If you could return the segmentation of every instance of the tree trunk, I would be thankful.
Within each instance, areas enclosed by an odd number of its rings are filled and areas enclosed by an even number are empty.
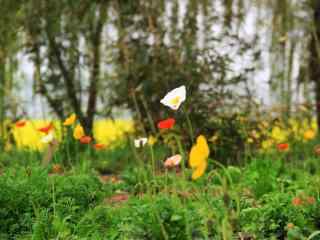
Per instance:
[[[6,61],[4,56],[0,56],[0,117],[1,127],[0,125],[1,130],[0,133],[3,140],[5,133],[5,90],[6,82],[5,65]],[[2,144],[0,144],[1,148],[2,146]]]
[[[313,10],[314,8],[313,23],[314,21],[312,32],[312,37],[310,45],[310,76],[311,80],[315,82],[315,89],[316,107],[317,123],[319,130],[320,128],[320,53],[320,46],[319,42],[320,36],[320,1],[316,0],[314,1],[313,2]]]
[[[105,10],[104,10],[101,5],[100,12],[98,22],[91,39],[92,41],[93,61],[91,73],[90,83],[89,90],[89,95],[87,107],[87,114],[84,127],[88,133],[91,133],[93,129],[94,115],[95,117],[96,112],[99,82],[100,77],[101,53],[100,55],[101,38],[106,14]]]

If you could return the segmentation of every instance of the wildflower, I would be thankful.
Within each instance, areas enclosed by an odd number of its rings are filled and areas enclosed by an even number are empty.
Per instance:
[[[204,173],[207,167],[207,163],[206,161],[202,163],[194,170],[194,171],[192,175],[192,179],[195,180],[202,176]]]
[[[79,139],[80,143],[85,144],[89,144],[92,140],[93,139],[89,136],[83,136]]]
[[[251,131],[251,134],[250,134],[252,138],[257,139],[258,139],[262,136],[255,130]]]
[[[270,146],[273,146],[273,140],[271,139],[267,139],[269,140],[264,140],[261,144],[262,149],[266,150],[272,147]]]
[[[248,143],[253,143],[254,141],[250,136],[247,140]]]
[[[219,138],[219,135],[218,134],[214,134],[208,141],[212,142],[213,143],[217,142]]]
[[[167,168],[171,168],[179,165],[182,159],[182,156],[179,154],[172,156],[166,159],[165,163],[164,161],[164,166]]]
[[[306,202],[311,205],[315,203],[316,201],[316,200],[313,196],[309,196],[308,198],[307,196]]]
[[[261,129],[265,129],[269,127],[269,126],[268,122],[264,121],[262,121],[260,127]]]
[[[51,143],[54,139],[54,137],[53,132],[49,132],[48,134],[41,138],[41,142],[47,144],[47,143]]]
[[[158,126],[159,129],[171,129],[175,124],[175,119],[173,118],[168,118],[168,119],[160,121],[157,126]]]
[[[286,141],[287,137],[287,135],[284,130],[281,130],[281,128],[277,126],[273,128],[271,134],[272,138],[277,142],[282,142]]]
[[[207,165],[207,160],[209,156],[210,151],[207,142],[206,138],[202,135],[200,135],[197,139],[196,143],[191,149],[189,156],[189,163],[190,167],[194,170],[192,177],[193,181],[194,180],[202,176],[206,169]]]
[[[298,197],[294,197],[292,200],[292,204],[295,206],[299,206],[302,205],[302,199]]]
[[[293,229],[294,228],[294,224],[292,223],[288,223],[287,225],[287,229]]]
[[[20,120],[16,122],[15,125],[17,128],[21,128],[25,126],[27,122],[24,120]]]
[[[289,149],[289,144],[287,143],[280,143],[282,144],[277,144],[277,147],[278,151],[283,152],[290,150]]]
[[[94,150],[101,150],[105,148],[106,146],[106,145],[101,143],[97,143],[92,146],[96,149]]]
[[[186,98],[186,90],[185,86],[181,86],[181,87],[176,88],[171,91],[168,93],[166,95],[160,102],[164,105],[167,106],[173,110],[178,110],[183,101],[184,102]]]
[[[84,131],[83,127],[79,124],[75,127],[73,135],[75,139],[79,140],[80,139],[85,135],[84,132]]]
[[[310,129],[306,131],[305,131],[303,135],[304,140],[307,141],[314,139],[316,135],[316,132],[314,130]]]
[[[140,139],[135,139],[134,142],[135,147],[138,148],[143,147],[146,143],[147,145],[148,139],[146,138],[138,138]]]
[[[320,145],[316,145],[314,148],[314,153],[318,156],[320,156]]]
[[[149,135],[148,141],[148,145],[153,146],[157,141],[157,139],[155,137],[151,135],[150,137]]]
[[[38,129],[38,131],[43,132],[41,133],[49,134],[49,133],[54,127],[52,123],[51,123],[46,126]]]
[[[57,174],[64,172],[63,171],[63,169],[61,165],[59,164],[54,164],[52,167],[52,173]]]
[[[73,125],[76,120],[76,116],[77,115],[73,114],[71,115],[65,120],[63,124],[64,126],[68,126]]]

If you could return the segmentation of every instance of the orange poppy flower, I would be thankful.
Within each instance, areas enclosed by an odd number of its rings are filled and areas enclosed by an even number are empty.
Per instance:
[[[320,156],[320,145],[316,145],[314,148],[314,153],[318,156]]]
[[[97,143],[93,145],[94,149],[97,150],[101,150],[105,148],[106,146],[106,145],[101,143]]]
[[[299,206],[303,204],[301,203],[303,203],[301,198],[299,197],[295,197],[292,199],[292,204],[295,206]]]
[[[315,203],[316,201],[316,200],[313,196],[309,196],[308,198],[307,196],[306,202],[311,205]]]
[[[25,126],[27,122],[24,120],[20,120],[16,122],[15,125],[17,128],[21,128]]]
[[[168,119],[160,121],[157,126],[158,126],[159,129],[170,129],[174,126],[175,122],[175,119],[173,118],[168,118]]]
[[[54,127],[52,123],[50,123],[46,126],[38,129],[38,131],[39,131],[43,133],[48,134]]]
[[[164,166],[167,168],[171,168],[175,167],[179,165],[182,159],[182,156],[179,154],[172,156],[166,159],[165,163],[164,161]]]
[[[277,147],[278,151],[282,152],[290,150],[289,149],[289,144],[287,143],[280,143],[282,144],[278,144]]]
[[[79,124],[74,128],[74,130],[73,135],[75,139],[79,140],[84,136],[85,136],[84,130],[82,126]]]
[[[83,136],[79,139],[80,143],[85,144],[89,144],[92,140],[93,139],[89,136]]]
[[[59,164],[54,164],[52,167],[52,173],[57,174],[59,174],[63,172],[63,169],[61,165]]]
[[[287,226],[288,229],[293,229],[294,228],[294,224],[292,223],[288,223]]]

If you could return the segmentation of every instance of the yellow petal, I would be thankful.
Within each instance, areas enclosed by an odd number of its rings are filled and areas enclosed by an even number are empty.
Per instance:
[[[196,167],[202,163],[200,162],[204,162],[202,161],[206,159],[202,156],[202,155],[198,147],[197,146],[196,144],[195,146],[193,146],[190,152],[189,157],[189,166],[192,168]]]
[[[151,147],[152,146],[157,142],[157,139],[155,137],[151,135],[151,137],[150,135],[148,139],[148,143]]]
[[[189,155],[189,164],[191,168],[197,167],[205,161],[206,161],[208,157],[210,152],[209,149],[206,138],[202,135],[200,135],[197,139],[196,143],[192,148]]]
[[[210,152],[209,149],[206,138],[202,135],[200,135],[197,139],[197,144],[196,142],[197,148],[198,148],[200,153],[201,153],[203,157],[208,158]]]
[[[63,125],[65,126],[69,126],[73,124],[74,124],[74,123],[76,120],[76,116],[77,115],[73,114],[67,118],[64,122]]]
[[[304,136],[303,136],[306,141],[314,139],[316,135],[316,132],[314,130],[310,129],[306,131],[305,130]]]
[[[207,167],[207,161],[202,162],[197,168],[196,167],[192,175],[192,179],[195,180],[202,176],[204,173]]]
[[[79,139],[85,135],[84,132],[84,131],[83,127],[79,124],[75,127],[73,135],[75,139],[79,140]]]

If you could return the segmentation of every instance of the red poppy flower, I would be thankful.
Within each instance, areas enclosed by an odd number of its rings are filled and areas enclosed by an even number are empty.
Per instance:
[[[299,206],[302,205],[302,199],[298,197],[294,197],[292,200],[292,204],[295,206]]]
[[[168,119],[160,121],[157,126],[158,126],[159,129],[171,129],[175,124],[175,119],[173,118],[168,118]]]
[[[43,133],[48,134],[54,127],[52,123],[51,123],[46,126],[38,129],[38,131],[42,132]]]
[[[27,122],[24,120],[20,120],[16,122],[15,125],[17,128],[21,128],[25,126]]]
[[[92,140],[93,139],[89,136],[83,136],[79,139],[80,143],[85,144],[89,144]]]
[[[105,148],[106,146],[106,145],[101,143],[97,143],[92,146],[96,149],[94,150],[101,150]]]
[[[280,143],[282,144],[278,144],[277,147],[278,151],[283,151],[281,152],[286,151],[289,149],[289,144],[287,143]]]

